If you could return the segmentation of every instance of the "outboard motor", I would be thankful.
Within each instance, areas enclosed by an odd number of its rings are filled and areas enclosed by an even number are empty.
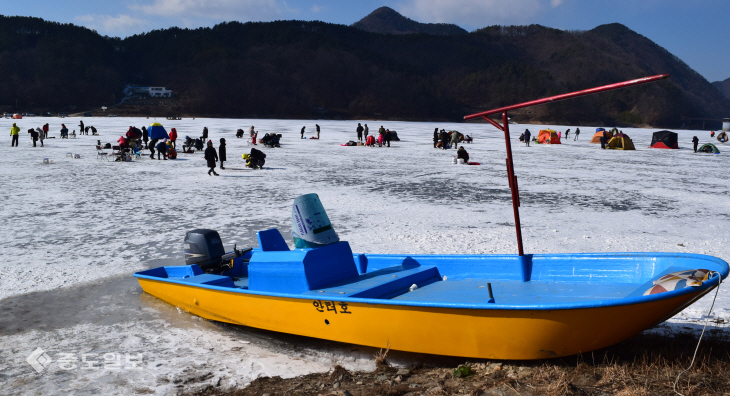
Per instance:
[[[196,229],[186,233],[184,241],[186,265],[197,264],[204,272],[218,272],[227,270],[232,267],[232,260],[243,255],[247,252],[252,250],[252,248],[242,250],[238,250],[234,248],[233,252],[226,254],[220,237],[217,231],[206,229]]]
[[[317,194],[311,193],[295,198],[292,209],[292,235],[296,248],[315,248],[339,242],[339,238],[335,231]]]

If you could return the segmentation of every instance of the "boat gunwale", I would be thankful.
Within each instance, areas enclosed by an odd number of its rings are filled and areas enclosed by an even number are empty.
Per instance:
[[[653,302],[694,293],[705,294],[727,277],[729,268],[727,263],[723,260],[712,256],[688,253],[654,253],[616,253],[558,254],[540,255],[540,257],[552,257],[569,256],[574,258],[582,256],[625,256],[634,255],[657,258],[662,257],[680,257],[711,261],[721,266],[724,264],[724,271],[711,270],[716,273],[698,287],[687,287],[655,294],[584,302],[541,304],[523,305],[488,303],[458,303],[424,302],[401,300],[327,296],[267,292],[200,284],[192,284],[188,282],[167,278],[163,278],[146,275],[136,272],[133,277],[167,283],[177,284],[183,286],[250,295],[303,300],[313,300],[343,302],[363,304],[411,307],[458,309],[495,310],[559,310],[584,309],[631,305]],[[513,255],[468,255],[469,257],[480,256],[517,257]],[[412,255],[393,254],[380,256],[402,256],[419,257],[419,255]],[[439,255],[420,255],[433,257]]]

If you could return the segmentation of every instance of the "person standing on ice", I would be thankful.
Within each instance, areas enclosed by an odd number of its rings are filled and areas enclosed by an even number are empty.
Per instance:
[[[562,132],[560,131],[558,131],[558,136],[559,140],[562,139]]]
[[[692,140],[694,148],[694,152],[697,153],[698,144],[699,140],[697,136],[694,136]]]
[[[569,137],[570,129],[567,129],[565,134],[565,138],[566,140],[570,138]]]
[[[301,130],[301,137],[299,138],[304,139],[304,135],[306,126],[303,126]]]
[[[358,123],[358,125],[356,129],[357,138],[358,142],[361,142],[363,139],[363,137],[362,137],[364,129],[360,123]]]
[[[10,131],[11,139],[11,147],[15,146],[16,148],[18,145],[19,134],[20,128],[15,124],[17,123],[13,123],[13,124]]]
[[[44,133],[44,138],[48,138],[49,124],[47,123],[43,125],[42,129]]]
[[[443,129],[442,129],[440,133],[440,141],[443,150],[446,150],[447,148],[449,137],[448,133]]]
[[[145,126],[143,126],[142,129],[142,133],[144,145],[145,150],[147,148],[148,148],[149,135],[147,130]]]
[[[318,124],[314,124],[316,125],[317,139],[321,138],[320,137],[320,126]]]
[[[433,147],[436,148],[437,148],[437,144],[439,140],[438,128],[435,128],[434,132],[433,133]]]
[[[36,133],[37,131],[38,135],[41,145],[41,147],[44,147],[44,142],[43,142],[45,138],[45,134],[41,128],[36,128]]]
[[[249,138],[253,138],[255,131],[255,129],[253,125],[249,128]]]
[[[378,135],[378,139],[379,147],[381,147],[385,142],[385,128],[381,125],[378,131],[379,137]]]
[[[207,166],[210,168],[207,174],[211,175],[211,173],[216,176],[220,176],[215,171],[216,164],[218,160],[218,157],[215,149],[213,146],[212,141],[207,141],[207,147],[205,151],[204,156],[207,162]]]
[[[170,134],[169,134],[171,145],[174,148],[176,148],[176,141],[178,136],[177,132],[175,128],[172,128]]]
[[[531,133],[527,128],[524,133],[524,140],[526,144],[527,147],[531,146],[530,145]]]
[[[84,129],[85,131],[83,120],[80,120],[80,125],[79,123],[80,131],[80,135],[84,134]]]
[[[576,128],[575,134],[574,141],[578,139],[580,133],[580,129],[578,128]]]
[[[452,131],[451,140],[451,145],[454,149],[458,149],[457,144],[458,146],[458,142],[459,134],[457,131]]]
[[[32,128],[28,130],[28,132],[31,136],[31,139],[33,143],[33,147],[36,147],[36,145],[38,138],[38,133]]]
[[[220,165],[220,169],[225,170],[223,163],[226,159],[226,143],[225,138],[220,138],[220,143],[218,151],[218,158],[221,163]]]
[[[364,141],[367,141],[367,139],[369,132],[369,128],[366,123],[365,125],[364,123],[363,137]]]
[[[148,147],[151,153],[150,158],[153,159],[154,159],[155,150],[155,146],[156,146],[159,139],[151,139],[149,142],[149,143]]]

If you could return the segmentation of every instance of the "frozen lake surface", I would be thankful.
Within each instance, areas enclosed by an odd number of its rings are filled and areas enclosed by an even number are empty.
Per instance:
[[[11,148],[8,133],[13,120],[0,119],[0,203],[0,219],[9,227],[0,239],[0,292],[5,316],[0,322],[0,393],[5,394],[164,394],[211,384],[242,385],[263,374],[289,377],[342,365],[350,369],[372,370],[374,349],[275,333],[205,321],[142,293],[132,273],[146,268],[183,263],[182,242],[185,232],[195,228],[217,229],[227,248],[256,245],[255,232],[277,226],[291,243],[291,203],[297,195],[318,193],[340,238],[349,241],[354,252],[383,253],[516,253],[512,209],[506,177],[504,135],[488,124],[367,121],[372,134],[381,125],[396,131],[401,139],[389,148],[343,147],[339,145],[355,138],[356,121],[189,119],[84,118],[85,125],[94,125],[102,135],[58,140],[61,122],[76,130],[79,118],[29,118],[15,121],[21,128],[21,147]],[[680,150],[647,149],[653,130],[624,128],[638,149],[633,152],[604,150],[589,142],[595,128],[581,127],[580,140],[566,139],[562,145],[523,147],[516,138],[527,127],[535,134],[543,127],[512,125],[514,160],[520,188],[524,246],[527,253],[658,251],[700,253],[730,260],[726,239],[730,231],[729,150],[704,131],[679,131]],[[208,176],[202,153],[182,154],[174,161],[153,161],[147,156],[131,164],[97,161],[95,141],[114,142],[132,125],[139,127],[156,121],[177,129],[180,139],[199,136],[206,125],[216,148],[221,137],[227,138],[228,162],[220,177]],[[246,140],[234,138],[236,129],[253,125],[261,133],[283,133],[282,148],[268,149],[265,170],[246,170],[241,154],[250,150]],[[451,165],[455,151],[433,150],[431,138],[434,127],[458,130],[476,139],[466,146],[476,166]],[[668,326],[700,327],[715,292],[670,320]],[[713,314],[713,326],[724,329],[730,318],[730,289],[722,286]],[[31,146],[27,129],[49,122],[52,136],[44,148]],[[53,361],[39,374],[24,359],[40,347]],[[691,140],[694,135],[719,147],[721,155],[692,153]],[[393,352],[396,364],[430,361],[436,357]],[[322,127],[321,140],[299,139],[299,131],[304,124],[312,137],[316,122]],[[142,370],[128,369],[140,355]],[[82,154],[79,160],[66,154]]]

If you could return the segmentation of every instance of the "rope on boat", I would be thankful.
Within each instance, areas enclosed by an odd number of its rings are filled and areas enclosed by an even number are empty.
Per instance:
[[[679,374],[676,379],[673,386],[673,390],[675,394],[682,396],[686,396],[676,390],[677,384],[681,376],[692,368],[703,336],[705,332],[707,325],[717,297],[722,279],[720,274],[717,275],[720,276],[720,280],[718,283],[716,293],[714,297],[710,308],[707,315],[703,329],[700,336],[695,350],[693,356],[690,366]]]

